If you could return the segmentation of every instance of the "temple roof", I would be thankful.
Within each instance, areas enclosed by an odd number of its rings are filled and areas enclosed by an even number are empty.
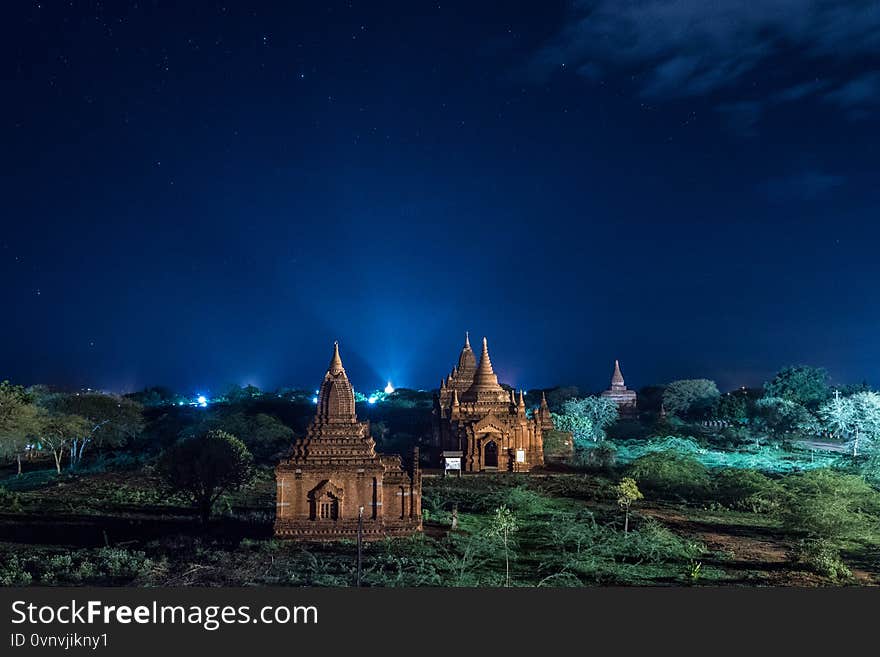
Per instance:
[[[615,360],[614,372],[612,376],[611,381],[612,388],[616,388],[625,387],[624,379],[619,365],[619,361]]]
[[[477,400],[480,397],[490,396],[495,398],[496,401],[508,401],[510,397],[499,384],[493,369],[488,350],[487,340],[484,336],[483,341],[481,357],[475,373],[472,384],[465,394],[463,398],[469,401]]]
[[[317,412],[315,418],[315,423],[330,423],[334,424],[343,423],[349,424],[358,422],[355,412],[355,401],[353,389],[343,366],[339,352],[338,342],[335,342],[333,355],[318,394]]]
[[[459,357],[457,369],[460,371],[474,371],[477,366],[476,358],[470,344],[468,331],[466,333],[465,342]]]

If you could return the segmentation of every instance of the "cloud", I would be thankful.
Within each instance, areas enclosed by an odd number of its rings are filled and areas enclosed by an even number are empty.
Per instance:
[[[864,80],[859,87],[851,77],[864,72],[856,69],[880,57],[880,2],[872,0],[580,0],[559,33],[530,57],[527,68],[531,76],[544,79],[564,64],[568,70],[588,70],[592,76],[624,73],[635,78],[640,95],[655,100],[717,95],[720,104],[742,102],[779,103],[796,101],[826,93],[825,99],[843,106],[849,101],[860,105],[865,97],[876,98],[875,79]],[[743,82],[747,76],[760,74],[763,86],[759,97],[748,97]],[[817,79],[814,71],[837,71],[830,79]],[[808,71],[799,80],[795,71]]]
[[[824,99],[829,102],[837,105],[845,110],[853,118],[864,118],[871,115],[872,111],[880,108],[880,71],[873,71],[860,76],[825,94]]]

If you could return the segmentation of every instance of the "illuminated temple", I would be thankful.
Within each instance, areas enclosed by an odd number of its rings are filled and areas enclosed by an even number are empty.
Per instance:
[[[337,344],[318,394],[317,411],[304,436],[295,441],[292,456],[276,467],[277,496],[274,532],[276,537],[309,540],[330,540],[356,537],[361,513],[364,538],[369,540],[421,531],[421,476],[416,455],[410,470],[405,469],[400,456],[376,453],[369,422],[359,422],[356,415],[354,391],[343,366]]]
[[[625,384],[618,360],[615,360],[614,369],[611,380],[611,385],[609,389],[602,392],[600,396],[612,399],[616,402],[621,415],[631,415],[636,412],[637,404],[637,393],[633,390],[628,390]]]
[[[457,364],[448,377],[444,378],[434,400],[433,421],[433,438],[436,451],[462,451],[462,470],[469,472],[511,471],[524,472],[543,464],[543,430],[552,429],[552,421],[545,400],[530,418],[527,414],[522,391],[517,395],[502,388],[493,369],[488,350],[487,339],[483,339],[481,356],[478,364],[467,335]]]

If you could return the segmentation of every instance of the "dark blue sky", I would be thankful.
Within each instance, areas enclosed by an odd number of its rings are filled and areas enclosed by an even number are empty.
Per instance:
[[[125,389],[163,383],[184,391],[241,383],[312,386],[320,380],[336,338],[356,388],[370,389],[390,378],[398,385],[432,388],[452,368],[465,330],[489,336],[494,362],[504,381],[526,387],[573,383],[596,389],[605,386],[617,357],[631,386],[706,375],[725,387],[759,384],[781,366],[797,362],[826,366],[836,381],[880,381],[878,264],[880,9],[876,2],[596,0],[592,2],[454,3],[11,2],[5,11],[2,177],[0,379]]]

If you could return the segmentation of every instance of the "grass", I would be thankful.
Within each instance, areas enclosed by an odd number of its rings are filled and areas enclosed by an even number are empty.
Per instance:
[[[633,511],[630,533],[622,532],[622,513],[617,509],[613,477],[578,474],[535,474],[423,479],[425,534],[365,545],[363,583],[367,586],[499,586],[504,584],[504,548],[489,531],[495,509],[503,505],[513,512],[518,526],[510,545],[512,586],[785,584],[816,585],[876,581],[880,570],[873,524],[860,526],[827,544],[799,545],[808,538],[774,513],[752,511],[748,505],[725,505],[711,499],[691,499],[653,494]],[[120,472],[90,472],[47,479],[44,484],[0,494],[0,530],[7,543],[0,543],[0,585],[222,585],[353,586],[356,580],[354,543],[304,544],[271,539],[275,483],[270,469],[261,470],[250,487],[221,499],[211,528],[199,528],[186,501],[163,492],[148,466]],[[768,483],[751,475],[732,479],[724,479],[725,495],[735,501],[739,484],[751,496],[763,486],[782,487],[786,478]],[[450,531],[453,507],[458,509],[458,530]]]

